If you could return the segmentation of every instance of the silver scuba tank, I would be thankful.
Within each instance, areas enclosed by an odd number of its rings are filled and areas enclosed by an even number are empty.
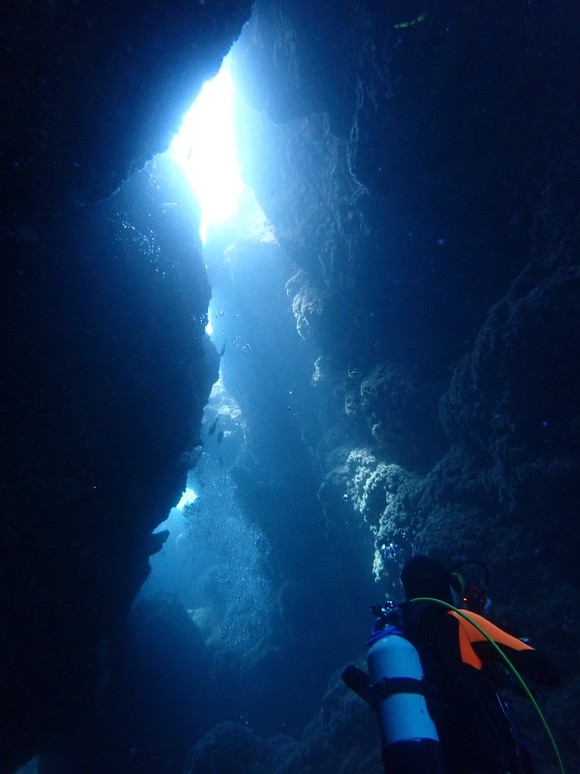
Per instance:
[[[379,723],[385,771],[402,774],[444,773],[443,756],[436,727],[429,713],[425,697],[423,670],[418,652],[410,642],[398,633],[387,630],[373,642],[368,653],[367,662]]]

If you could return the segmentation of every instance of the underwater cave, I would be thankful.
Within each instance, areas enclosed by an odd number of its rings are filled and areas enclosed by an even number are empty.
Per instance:
[[[36,774],[229,772],[382,772],[377,721],[339,677],[347,663],[363,664],[372,620],[369,605],[401,602],[400,567],[415,553],[426,553],[448,568],[469,560],[483,563],[497,621],[550,655],[562,670],[562,685],[541,695],[540,704],[569,771],[580,770],[579,707],[580,579],[576,518],[579,495],[579,100],[580,17],[572,0],[548,9],[533,3],[375,2],[262,0],[106,2],[59,0],[38,6],[11,5],[2,11],[1,161],[2,330],[2,472],[0,579],[4,618],[0,643],[0,773]],[[528,701],[510,697],[539,771],[558,770],[549,738]]]

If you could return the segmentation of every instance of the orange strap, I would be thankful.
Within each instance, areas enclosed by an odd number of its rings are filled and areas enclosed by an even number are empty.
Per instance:
[[[461,660],[465,664],[471,665],[478,670],[482,670],[483,664],[472,647],[473,643],[485,641],[486,639],[477,628],[452,610],[448,613],[455,617],[459,624],[459,640]],[[472,619],[497,643],[517,651],[528,650],[533,650],[533,648],[515,637],[509,634],[493,624],[481,615],[466,611],[467,615]]]

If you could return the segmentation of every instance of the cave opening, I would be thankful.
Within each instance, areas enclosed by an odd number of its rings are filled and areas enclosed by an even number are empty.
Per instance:
[[[199,235],[212,292],[205,331],[220,354],[220,375],[212,390],[203,420],[202,440],[196,450],[195,466],[190,470],[186,487],[180,500],[157,530],[169,529],[171,534],[168,546],[158,555],[152,558],[152,573],[140,596],[147,595],[154,589],[180,587],[183,592],[182,564],[171,559],[173,541],[177,544],[180,560],[186,555],[185,542],[198,560],[203,552],[215,553],[221,535],[225,544],[229,541],[228,530],[223,522],[237,507],[239,523],[246,520],[239,505],[233,503],[235,488],[227,472],[234,465],[243,446],[247,426],[241,409],[225,383],[221,360],[234,350],[247,354],[252,347],[238,330],[239,313],[232,311],[235,301],[236,246],[244,241],[264,238],[265,216],[240,174],[235,103],[241,98],[236,92],[231,51],[224,59],[218,73],[204,84],[164,156],[181,171],[187,190],[181,201],[181,207],[189,211],[192,220],[199,219]],[[200,511],[208,514],[213,508],[216,530],[208,544],[209,533],[199,529]],[[230,491],[227,509],[216,495],[218,489]],[[188,571],[189,580],[198,573],[198,567]],[[184,603],[192,610],[192,601],[186,593]],[[266,233],[269,240],[275,239],[271,230]],[[262,319],[263,326],[268,327],[268,319]],[[235,574],[235,569],[230,565],[229,574]],[[230,282],[223,283],[224,272]],[[210,489],[214,497],[207,497]]]
[[[296,630],[298,647],[309,625],[312,603],[304,610],[299,606],[310,590],[298,579],[297,564],[312,561],[311,554],[322,547],[314,542],[306,551],[295,548],[286,536],[288,514],[297,506],[288,501],[288,489],[304,500],[304,520],[318,512],[315,481],[302,433],[312,411],[311,386],[312,350],[298,335],[285,285],[293,269],[278,243],[273,228],[249,187],[243,182],[237,156],[236,107],[244,97],[236,92],[231,61],[235,46],[215,78],[205,84],[162,161],[184,186],[179,207],[189,211],[190,220],[199,219],[199,238],[211,289],[206,332],[220,356],[219,376],[205,409],[194,465],[189,471],[185,493],[156,531],[170,530],[162,550],[150,558],[151,573],[135,601],[133,609],[172,595],[201,634],[205,649],[199,660],[210,659],[218,684],[229,676],[246,691],[246,698],[223,698],[216,718],[240,718],[263,733],[300,732],[327,680],[326,672],[319,671],[309,687],[289,702],[272,704],[272,676],[287,645],[281,645],[288,629]],[[292,668],[282,682],[292,683]],[[313,562],[314,577],[320,571]]]
[[[239,205],[239,200],[245,188],[240,172],[237,150],[235,108],[235,84],[232,76],[231,54],[225,58],[219,71],[213,79],[205,83],[192,106],[185,115],[178,133],[172,141],[169,152],[172,157],[182,169],[200,206],[201,213],[200,234],[203,245],[207,240],[208,229],[223,224],[233,217]]]

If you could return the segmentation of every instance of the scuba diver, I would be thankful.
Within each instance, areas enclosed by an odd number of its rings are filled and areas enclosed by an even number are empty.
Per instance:
[[[534,698],[520,676],[520,672],[545,686],[556,686],[561,679],[557,668],[548,657],[489,621],[490,603],[485,586],[465,580],[460,564],[449,570],[428,556],[415,555],[405,563],[400,576],[406,599],[399,606],[375,605],[371,608],[376,617],[372,635],[368,642],[368,674],[352,665],[343,670],[342,680],[378,713],[384,771],[400,774],[531,774],[533,767],[527,746],[520,740],[508,708],[498,691],[502,687],[522,688],[540,715],[563,769],[557,748]]]

